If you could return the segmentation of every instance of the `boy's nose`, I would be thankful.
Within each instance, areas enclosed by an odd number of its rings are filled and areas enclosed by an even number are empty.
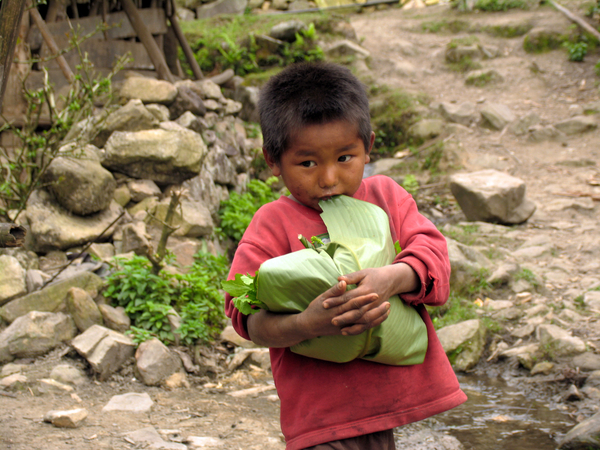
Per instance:
[[[333,187],[337,185],[337,173],[335,168],[328,167],[324,167],[321,172],[319,179],[319,187],[323,189],[328,189]]]

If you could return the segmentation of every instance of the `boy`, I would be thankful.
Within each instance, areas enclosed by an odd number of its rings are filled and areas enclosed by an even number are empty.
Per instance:
[[[340,277],[337,284],[314,300],[304,312],[297,314],[276,314],[263,310],[246,317],[233,306],[230,296],[226,297],[226,312],[240,336],[270,348],[273,375],[281,403],[281,425],[288,450],[309,449],[394,449],[393,428],[429,417],[463,403],[466,399],[438,339],[423,304],[442,305],[448,298],[450,268],[445,240],[432,223],[419,214],[411,196],[389,177],[379,176],[363,179],[363,171],[374,141],[374,134],[371,129],[368,100],[362,84],[344,67],[331,64],[302,64],[289,67],[269,80],[261,92],[259,107],[264,143],[263,154],[274,175],[281,176],[291,195],[266,205],[257,212],[239,244],[232,265],[230,280],[237,272],[254,274],[264,260],[303,249],[297,235],[316,236],[326,233],[318,201],[342,194],[376,204],[388,213],[393,241],[398,240],[402,250],[391,265],[375,269],[366,269]],[[427,326],[429,343],[425,361],[420,365],[392,366],[357,359],[343,365],[293,354],[288,348],[310,338],[334,334],[354,335],[381,324],[389,314],[389,297],[398,293],[404,301],[416,307]],[[346,286],[356,284],[356,289],[346,291]]]

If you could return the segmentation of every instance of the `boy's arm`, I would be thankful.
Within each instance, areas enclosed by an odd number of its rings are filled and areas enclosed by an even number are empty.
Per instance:
[[[247,326],[249,335],[253,342],[259,345],[277,348],[293,346],[305,340],[320,336],[344,334],[349,335],[359,334],[368,329],[376,326],[383,322],[389,315],[389,302],[379,302],[379,298],[376,294],[370,293],[363,295],[348,297],[350,291],[346,292],[346,282],[342,280],[334,286],[314,300],[305,311],[297,314],[277,314],[262,310],[248,317]],[[335,305],[326,307],[325,302],[330,299]],[[350,328],[346,327],[346,321],[355,325]],[[342,317],[344,320],[333,321],[337,317]]]

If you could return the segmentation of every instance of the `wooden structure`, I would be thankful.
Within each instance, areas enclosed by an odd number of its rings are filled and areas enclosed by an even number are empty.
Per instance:
[[[129,53],[132,59],[124,69],[139,71],[172,82],[184,76],[177,57],[177,46],[181,47],[196,80],[203,77],[192,51],[184,37],[177,19],[174,0],[90,0],[86,2],[71,0],[48,0],[46,4],[33,9],[31,0],[3,0],[1,6],[14,4],[13,9],[25,6],[20,23],[13,19],[12,28],[16,33],[15,40],[14,59],[20,62],[13,64],[2,85],[7,86],[5,100],[2,109],[3,116],[17,125],[22,122],[25,105],[20,95],[22,79],[26,79],[28,87],[41,87],[43,78],[42,68],[48,70],[50,80],[58,91],[72,80],[75,66],[80,63],[76,50],[65,51],[69,48],[69,41],[74,32],[81,37],[91,34],[103,23],[109,27],[106,31],[96,33],[82,43],[80,48],[86,53],[98,72],[107,73],[112,67],[117,57]],[[40,61],[29,65],[23,62],[35,60]],[[3,39],[0,44],[9,44],[7,39]]]

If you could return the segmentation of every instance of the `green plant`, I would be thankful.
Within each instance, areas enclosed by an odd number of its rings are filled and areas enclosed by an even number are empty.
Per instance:
[[[0,128],[0,132],[10,131],[21,144],[14,151],[0,147],[0,216],[15,221],[24,208],[29,197],[35,189],[43,186],[43,177],[50,163],[59,155],[73,157],[79,156],[75,148],[82,148],[83,138],[71,131],[76,130],[75,124],[86,118],[92,116],[95,105],[101,101],[106,105],[111,102],[111,80],[129,59],[126,55],[117,61],[112,71],[105,78],[100,78],[94,71],[93,66],[80,46],[81,42],[103,28],[101,28],[81,38],[77,32],[73,32],[69,42],[69,49],[74,49],[79,53],[80,62],[77,66],[68,94],[58,99],[49,81],[47,70],[44,67],[44,86],[37,90],[28,89],[27,84],[23,82],[23,93],[27,103],[24,126],[17,127],[4,117],[4,125]],[[64,150],[69,143],[76,143],[72,150]],[[50,126],[41,127],[43,120],[49,120]],[[87,136],[87,140],[92,140],[94,136]]]
[[[531,270],[526,268],[522,268],[519,272],[517,272],[514,276],[515,281],[524,280],[530,283],[535,287],[539,286],[539,282],[536,276]]]
[[[477,0],[473,8],[483,11],[492,12],[506,11],[510,9],[521,9],[526,10],[530,8],[527,2],[523,0]]]
[[[271,186],[278,181],[276,177],[271,177],[265,182],[256,179],[249,182],[247,192],[240,194],[236,192],[232,192],[229,199],[221,203],[221,208],[218,213],[221,219],[220,229],[220,233],[237,241],[241,239],[252,218],[258,209],[263,205],[277,199],[280,196],[272,190]]]
[[[588,51],[588,44],[585,42],[576,42],[564,41],[563,46],[567,49],[569,56],[569,60],[575,62],[582,62],[584,59]]]
[[[174,273],[163,270],[156,275],[152,273],[152,265],[146,257],[134,256],[130,259],[115,258],[114,262],[116,270],[107,277],[107,287],[103,295],[125,309],[132,322],[132,334],[139,342],[155,337],[168,344],[179,340],[182,344],[191,345],[198,341],[209,341],[220,331],[223,318],[223,300],[219,290],[219,283],[227,274],[228,263],[224,256],[218,257],[199,251],[195,256],[195,261],[186,273]],[[179,315],[181,319],[179,328],[173,331],[169,319],[170,315]]]
[[[404,179],[402,183],[402,187],[409,193],[414,196],[418,190],[419,184],[415,176],[411,174],[407,174],[404,178]]]
[[[458,33],[469,30],[471,26],[468,21],[458,20],[442,20],[438,21],[426,21],[421,24],[421,29],[425,32],[432,33],[443,32]]]
[[[375,134],[375,143],[372,152],[375,156],[387,156],[393,154],[401,145],[406,143],[408,139],[408,129],[414,122],[417,118],[414,108],[416,102],[413,96],[402,90],[376,86],[370,90],[376,93],[371,102],[371,112],[373,127]]]
[[[477,318],[477,312],[478,306],[464,297],[459,295],[455,292],[451,292],[448,300],[445,305],[437,307],[426,307],[432,319],[435,328],[439,329],[452,324],[472,319]]]

